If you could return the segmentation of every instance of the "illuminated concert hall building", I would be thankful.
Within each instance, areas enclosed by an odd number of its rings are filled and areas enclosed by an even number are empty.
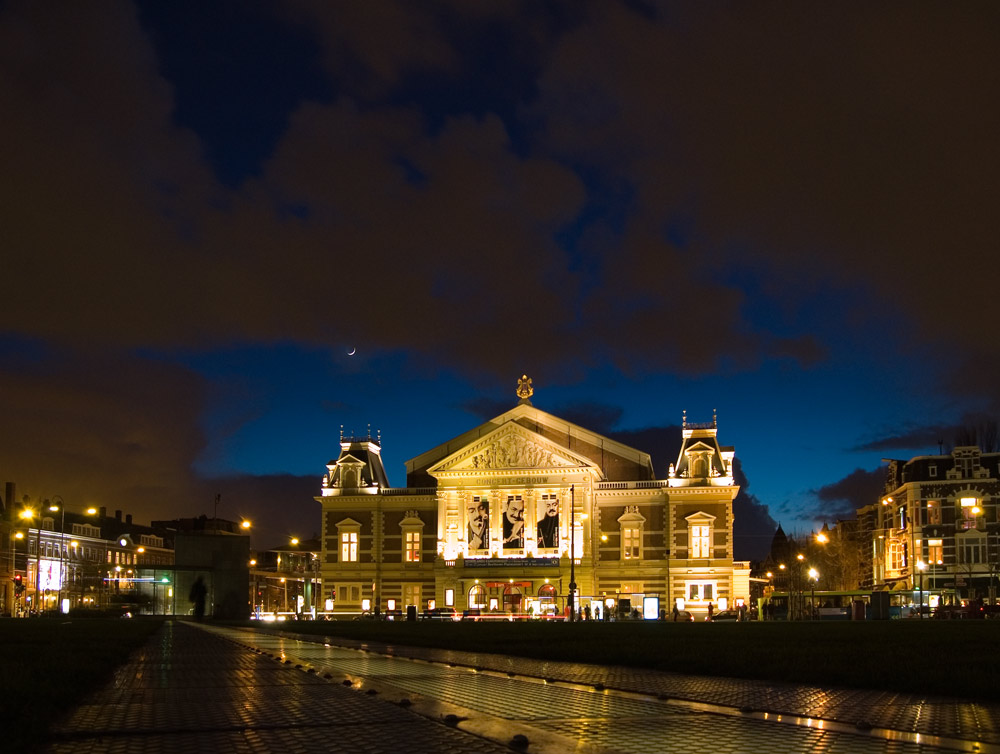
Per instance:
[[[391,488],[382,464],[379,439],[341,437],[339,456],[328,464],[317,501],[322,504],[322,578],[325,609],[333,616],[405,613],[411,605],[419,612],[452,607],[459,614],[566,615],[570,604],[570,585],[575,578],[577,609],[594,617],[666,613],[668,620],[675,604],[701,618],[712,605],[715,610],[741,605],[749,597],[749,563],[733,561],[733,501],[738,491],[732,476],[733,448],[718,445],[716,421],[699,425],[684,421],[682,447],[665,480],[657,478],[649,455],[533,407],[531,380],[522,376],[518,389],[519,402],[509,411],[406,462],[407,487]]]

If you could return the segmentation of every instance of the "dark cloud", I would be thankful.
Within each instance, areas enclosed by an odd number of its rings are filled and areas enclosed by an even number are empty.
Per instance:
[[[121,358],[116,354],[92,350],[85,353],[61,351],[44,354],[41,358],[0,369],[0,416],[4,417],[0,445],[4,477],[18,485],[19,494],[45,498],[59,495],[72,507],[83,508],[92,505],[127,511],[146,522],[170,509],[192,515],[204,512],[192,466],[206,442],[198,427],[206,388],[201,378],[184,368],[149,360]]]
[[[558,416],[586,428],[601,434],[611,434],[623,416],[624,410],[621,406],[617,406],[596,402],[581,401],[562,405],[554,410]]]
[[[320,494],[322,478],[320,474],[313,476],[302,476],[286,474],[267,475],[236,475],[200,480],[199,485],[203,499],[209,502],[201,509],[212,515],[211,505],[216,494],[221,495],[218,510],[219,518],[238,521],[248,519],[252,522],[251,537],[252,543],[256,548],[267,549],[287,544],[290,538],[318,538],[321,534],[320,504],[313,499]]]
[[[958,445],[979,445],[985,452],[992,452],[998,449],[998,425],[995,412],[971,412],[964,414],[958,422],[953,424],[937,424],[929,426],[916,426],[899,433],[880,437],[862,443],[852,449],[858,451],[909,451],[911,455],[931,455],[950,452],[952,448]]]
[[[483,423],[502,414],[511,409],[511,402],[492,398],[484,395],[479,395],[461,404],[461,408],[474,416]]]
[[[939,452],[940,448],[939,443],[943,444],[949,442],[955,433],[956,426],[935,425],[927,427],[916,427],[895,435],[880,437],[862,443],[852,449],[859,451],[913,451],[930,454]]]
[[[842,479],[811,491],[820,504],[814,510],[801,512],[800,518],[831,522],[841,519],[853,519],[857,509],[874,503],[883,491],[886,479],[886,472],[884,468],[866,470],[858,468]]]
[[[750,483],[742,467],[742,463],[739,458],[735,458],[733,465],[734,482],[741,488],[733,503],[734,527],[734,557],[739,560],[761,560],[766,557],[777,525],[770,513],[768,505],[760,501],[758,497],[749,492]]]

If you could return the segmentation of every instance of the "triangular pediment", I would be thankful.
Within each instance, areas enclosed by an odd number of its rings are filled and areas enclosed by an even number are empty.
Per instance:
[[[712,446],[700,441],[686,447],[685,453],[700,452],[715,452],[715,448]]]
[[[600,469],[589,460],[513,422],[510,422],[469,444],[428,469],[429,474],[436,477],[453,472],[501,473],[506,474],[513,471],[550,469],[567,471],[572,470],[593,469],[600,479]]]

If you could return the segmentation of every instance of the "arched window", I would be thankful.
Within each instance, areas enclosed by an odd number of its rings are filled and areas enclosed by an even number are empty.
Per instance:
[[[486,604],[486,593],[484,588],[482,585],[476,584],[469,589],[468,603],[470,608],[485,608]]]
[[[549,583],[539,588],[538,593],[539,600],[554,600],[557,596],[555,587]]]

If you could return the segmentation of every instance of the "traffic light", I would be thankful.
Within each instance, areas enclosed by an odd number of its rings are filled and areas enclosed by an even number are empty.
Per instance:
[[[14,590],[16,595],[20,595],[24,590],[23,578],[21,574],[16,574],[13,578],[14,586]]]

